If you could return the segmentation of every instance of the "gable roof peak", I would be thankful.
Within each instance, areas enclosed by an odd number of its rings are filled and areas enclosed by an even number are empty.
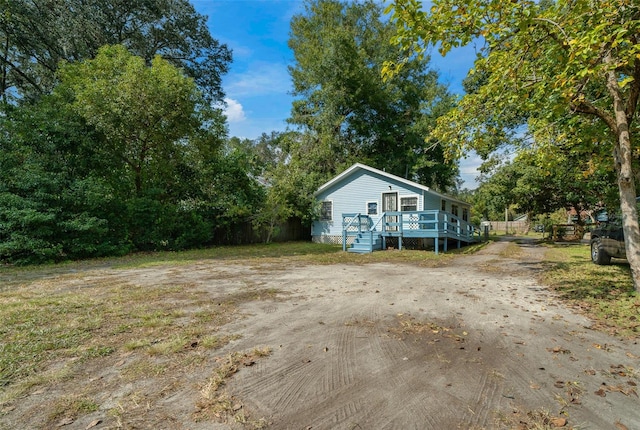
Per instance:
[[[432,190],[428,187],[401,177],[397,176],[361,163],[355,163],[344,171],[319,187],[314,194],[314,197],[355,172],[359,170],[364,170],[374,174],[380,175],[389,179],[403,183],[409,186],[417,188],[453,202],[457,202],[468,206],[469,204],[460,200]]]
[[[349,176],[357,170],[365,170],[375,174],[378,174],[391,180],[398,181],[410,186],[419,188],[425,191],[434,192],[428,187],[409,180],[366,165],[361,163],[355,163],[347,169],[330,180],[318,188],[314,195],[318,194],[345,178]]]

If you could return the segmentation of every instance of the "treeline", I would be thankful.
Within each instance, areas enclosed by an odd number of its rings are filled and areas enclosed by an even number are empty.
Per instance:
[[[121,45],[101,47],[95,59],[61,65],[56,76],[60,80],[53,91],[33,102],[5,106],[1,123],[0,150],[0,258],[6,262],[29,263],[122,254],[137,250],[181,249],[211,244],[214,230],[218,231],[255,212],[264,201],[265,191],[249,176],[243,155],[224,151],[224,120],[219,111],[209,108],[191,79],[174,66],[157,56],[149,67]]]
[[[3,2],[0,17],[0,261],[19,264],[123,254],[137,250],[180,249],[207,245],[239,219],[250,217],[264,202],[265,192],[248,173],[245,156],[226,152],[226,124],[221,109],[211,108],[224,99],[220,81],[231,61],[231,50],[211,37],[204,18],[185,0],[82,1],[74,0],[32,1],[13,0]]]
[[[313,192],[320,184],[355,162],[363,162],[444,191],[456,187],[457,162],[446,161],[437,141],[424,141],[439,116],[455,105],[455,98],[438,82],[426,56],[409,60],[403,73],[385,80],[381,73],[384,61],[397,54],[388,42],[396,31],[375,2],[307,1],[305,12],[292,19],[290,44],[296,60],[290,69],[296,101],[292,107],[291,132],[264,134],[254,141],[228,137],[222,106],[224,95],[220,80],[231,64],[231,51],[210,36],[205,17],[197,13],[187,0],[3,0],[0,18],[0,262],[26,264],[115,255],[144,250],[176,250],[231,242],[240,225],[249,225],[266,241],[272,240],[283,222],[294,217],[307,226],[315,214]]]

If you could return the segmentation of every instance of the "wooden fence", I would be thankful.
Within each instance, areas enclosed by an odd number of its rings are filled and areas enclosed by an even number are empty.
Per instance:
[[[237,245],[257,243],[263,243],[266,239],[266,233],[255,232],[251,222],[243,222],[224,228],[215,229],[214,234],[213,245]],[[277,232],[271,239],[272,242],[285,242],[292,241],[311,240],[311,236],[310,227],[304,225],[300,219],[293,218],[277,226]]]
[[[501,221],[483,221],[479,230],[483,231],[484,225],[489,225],[490,231],[498,231],[503,232],[507,230],[507,228],[510,233],[514,231],[518,234],[522,233],[526,230],[527,226],[527,221],[507,221],[509,222]]]

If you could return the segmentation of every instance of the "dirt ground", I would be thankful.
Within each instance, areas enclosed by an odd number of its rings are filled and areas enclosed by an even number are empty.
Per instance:
[[[185,282],[216,297],[250,291],[277,291],[273,298],[246,301],[239,307],[244,316],[223,326],[225,332],[240,336],[184,372],[125,383],[119,375],[131,356],[120,352],[86,370],[84,384],[93,384],[100,409],[58,426],[65,429],[148,428],[185,429],[238,429],[262,427],[277,429],[476,429],[525,428],[531,422],[582,429],[640,429],[640,403],[636,389],[640,373],[640,345],[635,341],[621,341],[589,328],[591,322],[565,306],[535,280],[544,248],[521,244],[523,253],[513,260],[500,255],[508,244],[498,241],[474,255],[457,257],[444,267],[429,268],[412,265],[371,264],[365,265],[240,264],[206,261],[174,267],[95,272],[87,276],[112,276],[142,285]],[[236,419],[198,420],[196,414],[203,387],[221,358],[237,351],[249,351],[257,347],[270,347],[269,356],[251,358],[226,380],[224,389],[233,411],[242,411],[247,423]],[[42,428],[42,406],[58,392],[75,389],[67,381],[43,390],[37,390],[6,407],[0,418],[0,428]],[[136,393],[136,413],[117,415],[112,412]]]

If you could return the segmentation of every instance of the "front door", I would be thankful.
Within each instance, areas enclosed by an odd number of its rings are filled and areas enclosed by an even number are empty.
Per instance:
[[[393,212],[398,210],[398,193],[394,192],[395,193],[383,193],[382,198],[382,209],[383,213],[389,211]],[[385,216],[383,222],[398,223],[398,216]],[[397,226],[386,227],[388,231],[397,231]]]

